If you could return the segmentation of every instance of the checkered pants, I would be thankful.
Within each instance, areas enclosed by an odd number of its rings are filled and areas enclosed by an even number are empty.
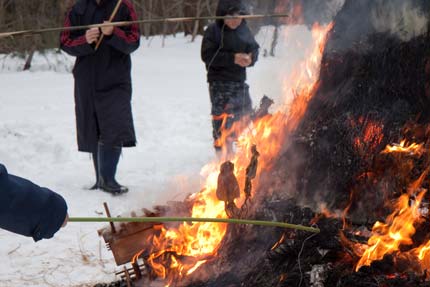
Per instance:
[[[213,119],[212,123],[213,127],[213,136],[215,143],[215,148],[220,147],[216,143],[221,136],[224,117],[226,117],[225,128],[228,129],[232,127],[233,123],[241,120],[244,116],[249,115],[252,111],[252,102],[249,93],[249,87],[246,83],[240,82],[220,81],[216,81],[209,84],[210,97],[212,106],[211,112]]]

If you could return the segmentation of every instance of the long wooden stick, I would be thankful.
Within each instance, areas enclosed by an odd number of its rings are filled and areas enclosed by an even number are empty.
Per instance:
[[[109,19],[109,22],[112,22],[114,19],[119,9],[121,4],[122,4],[122,0],[118,0],[118,1]],[[99,39],[97,43],[96,42],[95,51],[96,49],[96,52],[100,45],[103,40],[104,36],[104,34],[102,34]]]
[[[68,222],[79,222],[83,223],[94,222],[124,222],[128,223],[133,222],[154,223],[175,222],[198,222],[219,223],[236,224],[253,225],[273,227],[278,227],[299,230],[306,231],[314,233],[320,233],[320,229],[301,225],[296,225],[283,222],[264,221],[256,220],[227,219],[221,218],[195,218],[173,217],[147,217],[125,218],[118,217],[114,218],[108,217],[109,218],[76,217],[70,217]]]
[[[85,30],[93,28],[99,28],[111,26],[118,27],[125,26],[129,26],[133,24],[160,23],[172,23],[193,21],[216,20],[221,20],[235,18],[246,19],[251,20],[265,18],[281,18],[290,17],[286,14],[269,14],[267,15],[251,15],[229,16],[219,16],[197,17],[166,18],[161,18],[141,20],[129,21],[124,21],[108,23],[76,26],[51,28],[35,29],[16,31],[6,32],[0,33],[0,38],[10,37],[21,36],[53,32],[68,31],[81,30]]]

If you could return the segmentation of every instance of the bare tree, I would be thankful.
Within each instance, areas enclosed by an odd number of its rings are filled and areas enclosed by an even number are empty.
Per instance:
[[[192,35],[192,41],[193,43],[197,35],[199,29],[200,23],[200,21],[196,20],[198,21],[194,21],[194,27]],[[196,4],[196,17],[200,17],[203,9],[203,5],[202,0],[198,0]]]

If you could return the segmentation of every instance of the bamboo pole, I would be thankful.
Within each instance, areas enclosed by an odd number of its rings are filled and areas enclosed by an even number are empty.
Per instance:
[[[320,233],[320,229],[301,225],[296,225],[283,222],[266,221],[256,220],[229,219],[221,218],[199,218],[177,217],[146,217],[126,218],[118,217],[114,218],[110,217],[104,218],[82,217],[70,217],[68,222],[74,222],[87,223],[92,222],[96,223],[103,222],[118,222],[129,223],[133,222],[150,223],[178,222],[191,222],[218,223],[237,224],[252,225],[272,227],[278,227],[299,230],[315,233]]]
[[[46,33],[51,32],[69,31],[80,30],[85,30],[93,28],[99,28],[112,26],[116,27],[127,26],[134,24],[157,23],[171,23],[192,21],[215,20],[236,18],[252,20],[254,19],[269,18],[277,18],[290,17],[286,14],[269,14],[267,15],[251,15],[229,16],[219,16],[197,17],[166,18],[151,19],[147,20],[125,21],[107,23],[66,27],[47,28],[41,29],[33,29],[17,31],[6,32],[0,33],[0,38],[21,36]]]
[[[122,3],[122,0],[118,0],[118,1],[109,19],[109,22],[112,22],[114,19]],[[104,34],[102,34],[99,39],[97,43],[96,42],[95,50],[97,51],[100,45],[104,38]]]

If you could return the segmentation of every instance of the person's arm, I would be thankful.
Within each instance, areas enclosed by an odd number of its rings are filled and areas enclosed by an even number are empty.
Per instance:
[[[60,46],[62,50],[71,55],[77,57],[82,56],[86,56],[94,53],[95,51],[92,45],[88,43],[87,34],[89,30],[86,31],[82,30],[69,31],[65,30],[60,35]],[[64,27],[71,27],[76,25],[77,21],[77,16],[72,8],[67,14],[65,18]]]
[[[247,67],[251,67],[255,65],[258,60],[259,56],[259,51],[260,47],[258,43],[256,41],[254,37],[250,31],[250,34],[252,38],[252,43],[249,47],[249,52],[251,55],[251,64]]]
[[[235,54],[232,52],[226,52],[221,50],[219,45],[223,45],[216,39],[214,29],[218,28],[214,26],[209,26],[205,31],[202,43],[201,52],[201,57],[203,62],[205,62],[206,66],[219,67],[227,67],[235,65]]]
[[[137,50],[140,44],[140,33],[138,24],[133,24],[129,26],[119,27],[113,27],[113,30],[108,33],[105,40],[107,44],[111,46],[117,50],[125,54],[130,54],[136,50]],[[122,14],[121,21],[136,21],[137,19],[136,13],[134,7],[130,1],[123,1],[123,5],[122,10],[120,10]],[[109,31],[109,29],[101,29],[104,31]]]
[[[253,50],[252,50],[251,54],[251,58],[252,60],[250,65],[248,66],[250,67],[254,66],[258,60],[259,56],[259,47],[258,47]]]
[[[23,178],[8,174],[6,168],[0,164],[0,228],[7,230],[14,233],[33,238],[36,241],[52,238],[59,229],[67,223],[67,205],[63,197],[56,193],[46,188],[40,187],[30,181]]]

